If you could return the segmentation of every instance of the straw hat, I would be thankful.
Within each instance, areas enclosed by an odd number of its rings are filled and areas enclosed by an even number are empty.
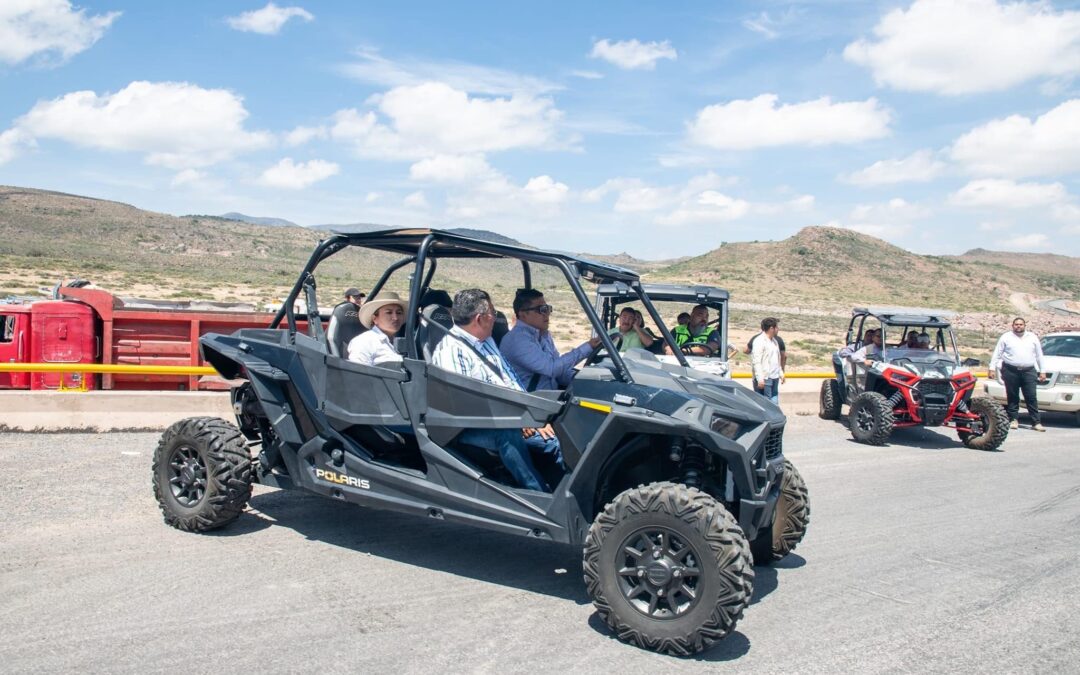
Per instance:
[[[397,293],[391,292],[379,293],[376,298],[368,300],[365,304],[361,306],[358,313],[360,322],[364,327],[369,329],[372,327],[374,315],[377,310],[388,305],[400,305],[405,312],[408,305],[408,301],[401,298]]]

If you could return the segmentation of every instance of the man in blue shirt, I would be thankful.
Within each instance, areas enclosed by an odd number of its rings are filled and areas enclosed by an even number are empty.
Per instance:
[[[559,354],[549,330],[550,317],[553,308],[545,302],[543,294],[535,289],[523,289],[518,291],[513,303],[516,320],[515,325],[502,340],[500,346],[503,354],[513,367],[526,391],[562,389],[568,386],[574,374],[574,366],[589,355],[601,342],[601,337],[595,337],[563,355]]]
[[[455,295],[451,312],[454,324],[449,334],[440,340],[432,356],[432,365],[491,384],[518,391],[524,391],[514,371],[492,339],[496,313],[489,294],[479,289],[466,289]],[[467,429],[456,437],[459,442],[483,448],[499,455],[504,465],[523,487],[540,491],[550,491],[533,464],[529,452],[530,448],[552,455],[562,468],[561,449],[552,429],[548,425],[541,429]]]

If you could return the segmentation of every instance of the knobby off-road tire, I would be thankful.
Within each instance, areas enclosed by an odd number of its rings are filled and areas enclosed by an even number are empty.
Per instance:
[[[749,548],[744,533],[727,510],[706,493],[681,484],[658,482],[623,491],[598,515],[589,530],[584,547],[584,578],[590,595],[601,618],[613,629],[619,639],[643,648],[675,655],[688,655],[702,651],[731,632],[750,601],[754,575]]]
[[[754,565],[767,565],[781,560],[794,550],[804,537],[807,531],[810,515],[810,508],[807,485],[791,461],[784,459],[784,471],[772,526],[763,530],[751,544]]]
[[[822,382],[820,394],[820,404],[819,417],[828,420],[838,420],[841,415],[841,398],[839,384],[836,379],[827,379]]]
[[[849,413],[849,423],[851,434],[856,441],[872,445],[884,445],[893,431],[895,420],[893,412],[885,396],[876,392],[862,392],[852,402]]]
[[[176,422],[164,432],[154,453],[152,478],[154,493],[167,524],[184,531],[199,532],[220,527],[236,519],[244,509],[251,494],[252,462],[244,437],[234,425],[218,418],[196,417]]]
[[[963,431],[958,432],[960,439],[965,446],[970,448],[987,451],[997,450],[1006,439],[1009,432],[1009,419],[1004,407],[999,403],[988,398],[972,398],[969,405],[969,410],[981,418],[984,431],[978,435]]]

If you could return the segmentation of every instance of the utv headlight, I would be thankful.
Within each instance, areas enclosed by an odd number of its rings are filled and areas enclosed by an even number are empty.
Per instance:
[[[733,440],[738,436],[743,426],[738,422],[727,418],[718,414],[714,414],[710,426],[712,431],[719,434],[724,437]]]
[[[1056,380],[1057,384],[1068,385],[1072,385],[1080,383],[1080,374],[1059,374]]]

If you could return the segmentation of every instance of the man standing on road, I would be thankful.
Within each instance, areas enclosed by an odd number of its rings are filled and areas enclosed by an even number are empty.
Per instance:
[[[1019,398],[1022,391],[1025,404],[1033,423],[1031,429],[1042,432],[1046,429],[1041,423],[1037,397],[1037,383],[1046,381],[1041,343],[1037,335],[1026,330],[1026,321],[1018,316],[1012,323],[1012,331],[1004,333],[997,343],[989,365],[989,376],[1003,383],[1007,399],[1006,410],[1010,420],[1010,428],[1018,429]]]
[[[753,377],[757,391],[774,403],[778,403],[778,392],[779,384],[785,379],[781,364],[780,348],[776,338],[778,330],[778,323],[777,319],[770,317],[761,321],[762,332],[753,340],[752,361]]]
[[[351,287],[345,291],[345,300],[334,308],[327,331],[327,341],[332,354],[343,358],[347,358],[347,345],[365,329],[359,319],[358,311],[365,297],[357,288]]]
[[[518,292],[513,302],[516,321],[514,326],[501,341],[500,350],[513,367],[526,391],[561,389],[567,387],[575,373],[573,369],[576,364],[591,354],[601,341],[601,337],[595,337],[563,355],[559,354],[549,330],[550,316],[553,310],[552,306],[546,303],[542,293],[535,289],[523,289]]]
[[[779,328],[777,319],[777,333],[775,337],[780,351],[780,355],[781,371],[786,372],[786,364],[787,360],[786,347],[784,340],[778,334]],[[756,339],[762,334],[760,333],[751,337],[742,353],[749,355],[752,354],[753,346]],[[753,386],[756,391],[757,387],[757,382],[753,381]],[[761,326],[764,332],[764,319]]]

